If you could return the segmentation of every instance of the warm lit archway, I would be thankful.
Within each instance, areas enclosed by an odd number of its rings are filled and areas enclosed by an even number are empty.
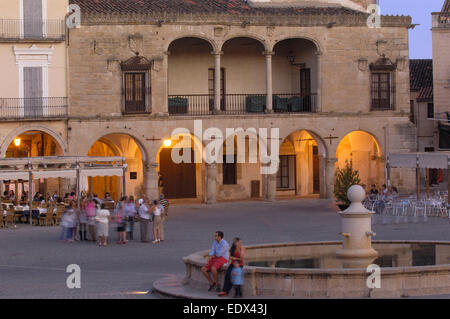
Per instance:
[[[300,130],[290,134],[283,142],[280,146],[280,158],[279,169],[277,175],[277,195],[288,195],[307,196],[316,194],[319,195],[323,193],[324,185],[324,172],[325,168],[323,163],[323,159],[326,155],[325,149],[322,141],[314,133],[304,130]]]
[[[203,148],[201,142],[189,133],[180,133],[163,140],[157,155],[159,178],[158,182],[159,188],[159,192],[164,194],[166,198],[170,199],[189,198],[202,198],[203,191],[202,170],[202,154]]]
[[[336,153],[337,160],[336,167],[343,168],[346,161],[352,161],[354,169],[358,170],[362,185],[363,184],[367,185],[376,184],[378,188],[383,182],[383,155],[378,142],[374,136],[364,131],[353,131],[345,136],[339,143]]]
[[[12,158],[37,157],[50,156],[63,156],[63,150],[61,146],[51,135],[45,132],[36,130],[31,130],[22,133],[14,137],[10,143],[6,151],[5,158]],[[38,192],[45,195],[52,194],[56,191],[59,195],[63,191],[64,181],[60,178],[50,178],[46,179],[39,179],[34,181],[33,192]],[[25,198],[25,193],[28,193],[29,188],[28,181],[19,180],[17,181],[9,180],[11,181],[5,181],[1,192],[12,191],[17,195],[17,199]]]
[[[140,147],[134,138],[128,135],[119,133],[114,133],[102,137],[95,142],[88,151],[88,156],[118,156],[125,157],[125,161],[128,166],[125,179],[126,187],[126,195],[139,197],[144,195],[143,176],[143,157]],[[82,186],[82,190],[96,194],[100,198],[104,198],[106,191],[110,194],[113,199],[117,201],[123,193],[122,188],[122,178],[117,176],[99,176],[97,177],[89,177],[88,180],[81,181]]]

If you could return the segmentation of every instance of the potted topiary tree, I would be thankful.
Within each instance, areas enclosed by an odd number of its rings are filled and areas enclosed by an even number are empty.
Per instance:
[[[347,192],[349,188],[353,185],[360,185],[359,171],[353,169],[353,165],[352,160],[345,160],[345,167],[341,169],[339,167],[336,171],[335,176],[335,180],[334,193],[337,203],[338,207],[342,210],[347,209],[351,204],[347,196]]]

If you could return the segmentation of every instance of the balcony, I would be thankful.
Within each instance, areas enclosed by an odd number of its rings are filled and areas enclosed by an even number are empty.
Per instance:
[[[68,101],[67,97],[46,97],[44,98],[0,98],[0,120],[9,120],[32,119],[59,118],[68,116]]]
[[[195,116],[210,115],[214,113],[214,95],[169,95],[168,100],[168,104],[169,114],[174,116],[181,115]],[[221,106],[220,113],[227,115],[258,114],[266,111],[266,94],[224,94],[221,99]],[[312,94],[309,96],[303,96],[299,94],[273,94],[272,101],[273,112],[278,113],[313,113],[317,112],[317,94]]]
[[[48,41],[55,42],[64,41],[66,37],[66,25],[64,20],[31,20],[9,19],[0,19],[0,41],[8,42],[27,41],[40,41],[44,42]]]

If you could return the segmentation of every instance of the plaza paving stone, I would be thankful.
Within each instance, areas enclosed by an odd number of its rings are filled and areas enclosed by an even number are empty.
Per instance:
[[[165,223],[166,240],[158,245],[139,242],[139,225],[135,223],[135,240],[125,245],[115,245],[116,233],[111,229],[109,247],[99,247],[91,242],[78,242],[68,243],[59,241],[60,227],[34,227],[19,224],[16,229],[0,229],[0,298],[160,298],[151,292],[153,283],[162,278],[181,278],[186,271],[182,258],[193,252],[210,249],[215,230],[222,230],[229,242],[236,236],[241,237],[245,245],[270,243],[339,240],[340,222],[335,205],[329,200],[308,199],[306,200],[287,200],[271,203],[259,201],[251,202],[232,202],[210,205],[196,204],[171,206],[170,211],[170,221]],[[374,225],[373,229],[377,233],[376,240],[441,240],[450,241],[450,218],[430,218],[427,223],[408,224]],[[81,268],[81,289],[68,289],[66,285],[67,274],[66,267],[70,264],[78,264]]]

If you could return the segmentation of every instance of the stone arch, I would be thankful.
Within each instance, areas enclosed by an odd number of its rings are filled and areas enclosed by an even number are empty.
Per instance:
[[[301,128],[294,130],[290,130],[280,135],[280,141],[284,141],[285,140],[293,133],[300,131],[305,131],[308,133],[315,139],[319,149],[319,154],[323,157],[325,158],[329,156],[329,150],[327,147],[325,142],[320,135],[313,131],[306,128]]]
[[[283,37],[282,37],[278,39],[273,43],[272,44],[270,48],[270,52],[271,50],[272,52],[277,45],[278,44],[283,41],[292,39],[292,40],[296,39],[300,39],[307,40],[311,42],[316,46],[318,55],[319,54],[321,54],[325,51],[323,51],[323,46],[319,40],[308,35],[291,35]]]
[[[165,52],[168,52],[171,44],[176,41],[185,38],[196,38],[204,40],[210,44],[213,52],[217,52],[219,47],[215,40],[212,39],[205,35],[196,33],[187,33],[187,34],[176,36],[172,38],[167,41],[165,46],[164,49]]]
[[[28,131],[41,131],[51,136],[59,145],[64,155],[67,151],[67,144],[61,136],[54,131],[46,127],[39,125],[24,125],[26,126],[21,126],[17,128],[8,134],[5,138],[0,148],[0,157],[5,157],[8,147],[15,137],[19,135]]]
[[[349,130],[339,142],[336,151],[336,159],[337,157],[336,167],[344,168],[345,164],[345,161],[352,161],[354,169],[359,171],[361,183],[367,185],[372,184],[381,185],[384,179],[384,172],[383,153],[379,142],[374,134],[365,130]]]
[[[157,152],[155,161],[158,165],[154,168],[159,172],[158,183],[161,179],[162,183],[159,186],[159,191],[164,194],[167,198],[191,198],[202,199],[204,191],[203,144],[190,130],[184,129],[177,132],[172,132],[171,137],[163,141]],[[187,149],[192,156],[186,163],[183,159]],[[181,157],[181,163],[174,159],[174,151],[178,153]],[[166,141],[170,141],[172,143],[165,144]]]
[[[249,33],[236,33],[238,34],[233,34],[226,37],[222,42],[220,46],[220,51],[224,50],[223,49],[223,46],[229,41],[238,38],[249,38],[257,41],[263,46],[265,51],[268,51],[269,47],[266,40],[258,35]]]
[[[277,189],[277,194],[283,195],[308,196],[314,194],[324,197],[326,190],[326,159],[328,156],[328,150],[325,143],[321,137],[316,133],[307,129],[302,129],[292,130],[283,134],[280,139],[280,163],[284,168],[284,170],[279,171],[277,177],[277,182],[281,183]]]
[[[107,132],[103,131],[94,136],[93,136],[85,143],[84,148],[80,153],[85,154],[87,154],[90,149],[97,140],[101,140],[103,138],[108,135],[117,134],[126,135],[133,139],[134,141],[137,145],[141,153],[142,159],[145,164],[149,158],[146,148],[144,147],[144,143],[138,138],[136,138],[136,134],[132,134],[128,131],[114,130],[115,131]]]
[[[363,132],[368,134],[375,140],[378,152],[379,155],[382,156],[384,155],[382,147],[383,145],[380,141],[376,135],[376,134],[369,130],[365,129],[349,129],[342,134],[343,137],[338,141],[337,145],[341,144],[340,143],[345,137],[353,132]]]

